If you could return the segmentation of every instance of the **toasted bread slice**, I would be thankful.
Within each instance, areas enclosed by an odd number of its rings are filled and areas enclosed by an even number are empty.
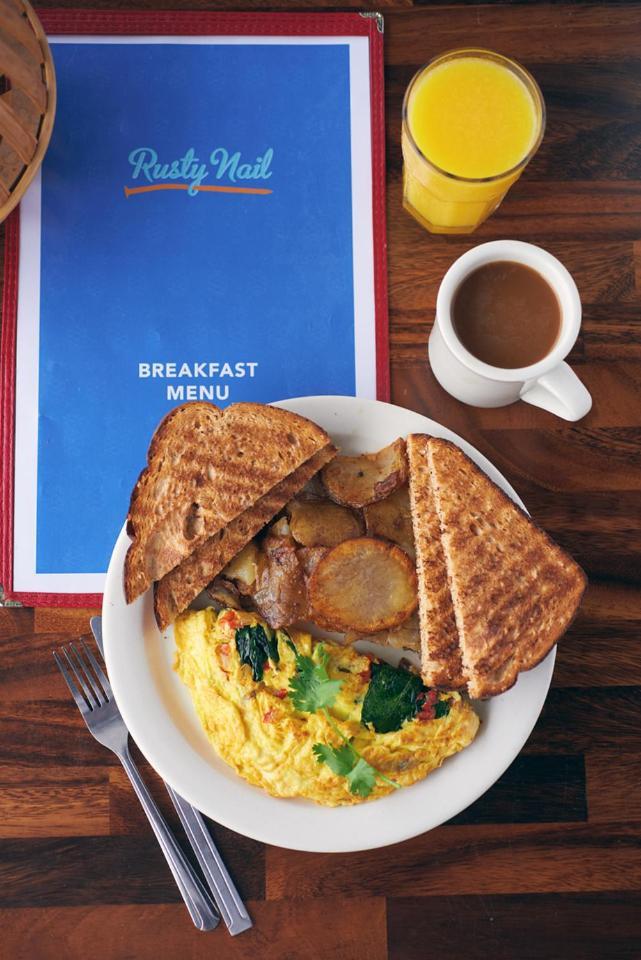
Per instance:
[[[421,650],[421,674],[428,685],[454,690],[464,686],[467,681],[461,658],[458,633],[448,580],[445,558],[441,541],[440,523],[435,505],[427,456],[429,436],[413,433],[407,437],[406,446],[409,469],[409,493],[416,554],[418,585]]]
[[[471,697],[482,698],[502,693],[514,684],[519,672],[533,667],[543,659],[565,631],[576,613],[586,584],[584,571],[559,547],[453,443],[431,437],[427,444],[430,473],[458,631],[464,670],[468,676],[468,691]]]
[[[127,603],[131,602],[188,556],[199,546],[223,528],[331,441],[323,429],[304,418],[283,409],[254,403],[239,403],[222,410],[209,403],[195,402],[177,407],[164,418],[153,436],[148,454],[148,464],[141,474],[132,493],[127,524],[128,533],[132,540],[125,561],[124,584]]]
[[[164,630],[195,598],[251,539],[285,506],[320,469],[336,455],[336,449],[332,444],[328,444],[274,487],[251,507],[235,518],[224,528],[199,546],[193,553],[167,574],[155,585],[154,600],[155,616],[160,629]]]

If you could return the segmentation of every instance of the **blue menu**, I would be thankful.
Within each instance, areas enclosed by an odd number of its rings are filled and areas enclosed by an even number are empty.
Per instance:
[[[264,401],[311,394],[375,395],[375,330],[371,290],[371,208],[358,209],[354,194],[359,175],[371,177],[370,141],[362,143],[363,116],[353,118],[355,76],[363,60],[348,41],[176,38],[158,42],[109,38],[52,38],[58,86],[58,110],[52,139],[39,180],[27,194],[22,215],[21,289],[36,271],[40,294],[26,323],[33,326],[34,357],[19,354],[18,390],[37,389],[37,435],[31,442],[35,459],[35,566],[31,588],[98,590],[153,429],[169,409],[186,400],[205,399],[222,406],[241,400]],[[369,103],[362,105],[369,137]],[[28,362],[38,383],[29,384]]]

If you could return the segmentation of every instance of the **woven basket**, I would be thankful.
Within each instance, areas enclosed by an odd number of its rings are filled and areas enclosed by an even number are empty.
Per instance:
[[[50,50],[42,27],[33,9],[26,0],[0,0],[0,223],[19,202],[40,166],[50,139],[55,114],[56,92],[54,68]]]

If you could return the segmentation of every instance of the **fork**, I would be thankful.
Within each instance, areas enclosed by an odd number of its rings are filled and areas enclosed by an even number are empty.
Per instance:
[[[234,936],[250,928],[253,924],[238,891],[233,882],[208,830],[201,813],[178,794],[165,782],[165,787],[173,803],[208,884],[213,893],[216,905],[231,935]],[[90,619],[90,627],[97,646],[104,660],[104,653],[102,631],[102,617],[95,616]]]
[[[210,897],[182,852],[175,838],[155,803],[130,755],[128,745],[128,732],[114,699],[110,684],[105,673],[82,639],[77,646],[71,643],[52,654],[89,730],[97,741],[114,752],[122,764],[148,818],[196,927],[202,931],[214,929],[220,921]]]

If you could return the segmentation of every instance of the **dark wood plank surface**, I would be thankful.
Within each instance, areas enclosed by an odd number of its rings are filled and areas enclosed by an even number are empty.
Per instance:
[[[0,609],[0,956],[13,960],[78,960],[90,955],[106,960],[210,957],[309,960],[412,960],[440,956],[488,960],[639,960],[641,946],[641,3],[438,3],[384,0],[379,3],[192,3],[183,6],[202,9],[381,9],[385,13],[386,40],[389,276],[393,401],[433,417],[465,436],[506,474],[537,519],[581,561],[591,580],[582,611],[559,648],[553,686],[541,717],[521,756],[483,798],[444,827],[392,848],[360,854],[319,856],[266,847],[212,824],[212,830],[257,923],[251,932],[232,940],[223,929],[206,935],[196,933],[117,760],[90,738],[51,661],[51,647],[88,630],[89,611]],[[496,411],[467,408],[443,394],[429,371],[425,354],[440,279],[452,260],[478,242],[505,236],[539,243],[563,260],[577,280],[584,304],[584,328],[570,359],[594,396],[594,408],[586,420],[572,426],[523,403]],[[548,110],[547,134],[540,151],[499,211],[471,238],[430,237],[401,208],[400,104],[405,87],[416,68],[442,49],[471,43],[496,49],[525,62],[542,86]],[[156,775],[143,763],[144,773],[172,824],[176,819]],[[179,0],[158,0],[136,5],[177,9]]]

